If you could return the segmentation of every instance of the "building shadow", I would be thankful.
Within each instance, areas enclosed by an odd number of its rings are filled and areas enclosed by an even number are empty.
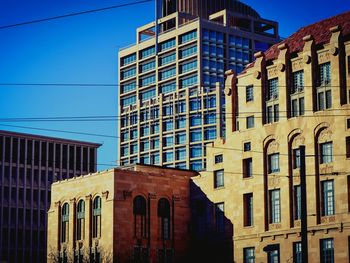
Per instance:
[[[233,223],[224,215],[225,207],[225,203],[215,203],[211,201],[201,189],[192,181],[190,181],[190,192],[191,196],[190,200],[191,210],[191,219],[190,228],[191,238],[189,250],[189,259],[193,262],[221,262],[219,263],[233,262]]]

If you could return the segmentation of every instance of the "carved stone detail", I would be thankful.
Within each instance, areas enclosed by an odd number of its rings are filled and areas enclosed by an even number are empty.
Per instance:
[[[296,227],[300,227],[301,225],[301,221],[299,220],[295,220],[294,223],[295,228]]]
[[[332,47],[332,49],[331,47],[329,51],[331,55],[336,56],[338,55],[338,48],[336,47]]]
[[[318,60],[320,64],[323,63],[328,62],[330,60],[330,56],[329,52],[324,52],[320,54],[319,53]]]
[[[298,71],[302,69],[303,67],[303,61],[304,60],[300,59],[299,60],[292,62],[292,70],[294,71]]]
[[[332,223],[335,222],[335,216],[323,216],[325,217],[321,217],[321,223],[326,223],[324,224],[328,223]]]
[[[148,194],[150,199],[156,199],[156,193],[150,193]]]
[[[320,167],[320,173],[321,177],[323,175],[327,176],[332,174],[334,172],[334,168],[333,165],[329,164],[321,164]]]
[[[281,63],[279,63],[277,67],[278,71],[283,72],[284,72],[286,67],[285,64]]]
[[[280,178],[278,176],[274,175],[272,176],[268,176],[268,186],[272,188],[278,187],[280,182]]]
[[[269,154],[277,152],[279,148],[279,143],[275,140],[271,142],[268,147],[267,151]]]
[[[272,67],[274,68],[268,69],[268,76],[269,78],[274,77],[278,76],[277,75],[277,67]]]
[[[260,71],[256,71],[253,73],[253,77],[256,79],[260,79],[261,77],[261,72]]]
[[[227,87],[224,89],[224,91],[225,95],[230,96],[232,95],[232,89]]]
[[[311,62],[311,56],[307,55],[304,55],[303,58],[303,62],[306,64],[310,64]]]
[[[318,140],[318,143],[322,143],[324,142],[331,141],[332,139],[332,131],[329,129],[324,129],[324,130],[320,132]]]
[[[108,190],[103,192],[102,193],[102,197],[103,197],[107,199],[108,199],[109,191]]]

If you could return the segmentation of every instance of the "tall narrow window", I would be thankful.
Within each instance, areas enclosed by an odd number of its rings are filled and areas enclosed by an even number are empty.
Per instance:
[[[248,193],[243,195],[243,200],[244,212],[243,210],[244,218],[244,226],[252,226],[253,224],[253,195],[252,193]]]
[[[243,257],[244,255],[244,263],[255,263],[255,249],[254,247],[250,247],[248,248],[244,248],[243,253],[244,253]]]
[[[270,203],[270,223],[280,223],[281,221],[280,201],[280,190],[278,189],[274,189],[276,190],[271,190],[269,191]]]
[[[294,242],[293,245],[293,262],[296,263],[302,263],[302,247],[301,242]]]
[[[299,148],[297,149],[293,149],[293,167],[294,169],[299,168],[300,168],[300,150]]]
[[[268,87],[267,96],[267,100],[276,99],[278,99],[278,78],[276,78],[268,80]]]
[[[301,188],[299,184],[298,186],[294,186],[294,220],[300,220],[301,218]]]
[[[328,143],[324,143],[320,144],[320,164],[329,163],[333,162],[333,147],[332,142],[326,142]]]
[[[66,203],[62,206],[61,229],[61,243],[64,243],[68,241],[69,233],[69,205],[70,204]]]
[[[224,203],[216,203],[215,206],[215,219],[216,231],[220,233],[223,233],[225,229],[224,212]]]
[[[254,126],[254,116],[250,116],[246,118],[246,127],[247,129],[255,127]]]
[[[273,245],[276,247],[274,249],[268,252],[268,263],[279,263],[280,261],[280,251],[278,243],[277,245]]]
[[[268,157],[268,169],[269,173],[276,173],[280,171],[279,160],[279,153],[273,153],[275,154],[270,154]]]
[[[243,159],[243,178],[248,178],[252,177],[252,158],[245,158],[247,159]]]
[[[249,102],[254,100],[253,86],[251,85],[250,85],[246,87],[246,102]]]
[[[334,181],[332,180],[321,181],[322,185],[322,216],[327,216],[334,215],[335,213],[334,194]]]
[[[158,203],[158,216],[160,220],[160,225],[161,229],[160,234],[161,232],[161,238],[162,240],[166,240],[170,239],[170,205],[168,200],[164,198],[161,198]]]
[[[77,215],[76,232],[76,239],[79,240],[83,240],[85,236],[85,230],[84,232],[85,226],[85,202],[82,200],[81,199],[78,203],[77,208]]]
[[[93,238],[100,238],[101,236],[101,200],[102,202],[101,197],[98,196],[94,199],[93,204],[93,220],[92,224],[93,228],[92,234]]]
[[[147,237],[146,226],[146,200],[143,196],[138,196],[134,198],[133,204],[134,224],[134,236],[138,238],[143,238]]]
[[[318,74],[319,74],[318,78],[317,97],[317,108],[318,110],[322,110],[327,109],[332,107],[332,98],[331,81],[330,62],[326,62],[328,63],[320,64],[318,70],[319,70]]]
[[[346,138],[346,158],[350,158],[350,136],[349,136],[347,137]]]
[[[219,171],[214,171],[214,188],[224,187],[224,170],[217,170]]]
[[[327,239],[321,239],[320,242],[320,250],[321,263],[334,263],[334,246],[332,237]]]

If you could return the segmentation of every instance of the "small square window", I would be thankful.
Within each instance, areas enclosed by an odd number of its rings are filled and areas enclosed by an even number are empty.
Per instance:
[[[221,154],[217,155],[215,155],[215,164],[220,163],[224,162],[223,161],[223,155]]]
[[[251,143],[250,142],[246,142],[245,141],[244,145],[243,149],[244,147],[244,152],[252,150],[251,149]]]
[[[243,159],[243,178],[248,178],[252,177],[252,158],[246,158],[248,159]]]

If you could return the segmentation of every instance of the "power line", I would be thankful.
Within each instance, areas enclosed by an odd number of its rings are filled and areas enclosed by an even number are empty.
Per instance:
[[[129,6],[140,4],[153,1],[154,0],[142,0],[130,3],[126,3],[112,6],[101,8],[89,10],[73,13],[62,15],[51,17],[40,19],[23,22],[14,24],[0,26],[0,29],[4,29],[31,24],[43,22],[60,19],[70,17],[87,14],[105,11],[124,7]]]

